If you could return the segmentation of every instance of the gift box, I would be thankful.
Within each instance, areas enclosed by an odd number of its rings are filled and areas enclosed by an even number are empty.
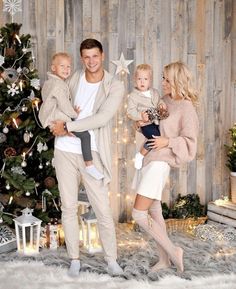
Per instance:
[[[15,235],[11,229],[6,225],[0,225],[0,253],[8,252],[9,251],[13,250],[17,248],[16,238]]]

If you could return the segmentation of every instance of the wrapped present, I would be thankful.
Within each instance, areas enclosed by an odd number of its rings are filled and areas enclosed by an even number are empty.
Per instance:
[[[58,228],[58,224],[50,224],[52,223],[48,224],[48,233],[49,239],[48,237],[49,243],[49,248],[52,249],[57,249],[59,246],[59,239]]]
[[[0,253],[2,253],[10,251],[16,249],[17,245],[16,243],[16,239],[15,235],[11,229],[6,225],[0,225]]]
[[[47,247],[51,249],[56,249],[60,246],[64,245],[65,240],[64,239],[64,232],[61,224],[59,224],[57,219],[52,219],[50,223],[47,224],[46,229],[47,243]]]

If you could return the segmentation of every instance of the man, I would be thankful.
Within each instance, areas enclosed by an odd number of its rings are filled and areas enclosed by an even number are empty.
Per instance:
[[[121,275],[123,271],[116,261],[117,255],[117,251],[115,229],[109,202],[108,191],[108,184],[111,179],[111,129],[112,125],[111,121],[117,110],[121,102],[124,95],[124,85],[103,69],[104,54],[102,46],[100,42],[94,39],[86,39],[81,43],[80,50],[81,59],[85,69],[84,71],[78,71],[74,73],[68,84],[70,89],[73,104],[80,107],[81,111],[78,117],[75,121],[65,122],[59,120],[54,122],[51,130],[56,137],[55,142],[55,166],[62,205],[62,221],[65,233],[65,237],[68,254],[72,260],[69,271],[70,276],[78,276],[80,268],[79,253],[79,227],[77,214],[78,206],[78,191],[81,177],[87,192],[89,201],[92,206],[97,218],[101,241],[105,255],[105,259],[108,264],[107,270],[110,275]],[[91,138],[92,153],[94,164],[104,175],[103,180],[97,180],[92,177],[86,172],[84,162],[82,157],[80,139],[70,136],[70,132],[80,132],[85,130],[89,130]]]

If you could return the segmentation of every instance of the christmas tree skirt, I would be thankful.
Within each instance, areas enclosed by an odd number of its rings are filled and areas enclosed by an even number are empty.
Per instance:
[[[49,289],[54,288],[58,289],[62,288],[117,289],[132,288],[139,289],[166,288],[176,289],[183,288],[226,289],[235,288],[236,280],[236,233],[235,229],[224,227],[215,228],[209,225],[200,225],[200,228],[195,236],[179,232],[170,234],[170,237],[173,241],[184,249],[184,261],[185,271],[180,277],[174,267],[157,272],[151,272],[150,267],[158,261],[157,249],[155,242],[144,233],[132,230],[127,224],[120,224],[117,229],[119,258],[118,261],[124,270],[124,278],[111,278],[106,272],[106,264],[101,253],[91,255],[82,250],[81,255],[82,268],[80,277],[76,279],[72,279],[67,276],[67,272],[70,261],[67,255],[65,248],[61,247],[57,250],[42,249],[38,255],[32,256],[23,256],[14,251],[7,253],[0,254],[0,289],[3,283],[5,288],[24,289],[45,288]]]

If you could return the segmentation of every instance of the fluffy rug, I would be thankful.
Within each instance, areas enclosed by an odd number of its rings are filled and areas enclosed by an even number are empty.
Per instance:
[[[154,289],[158,288],[165,289],[193,289],[197,288],[212,289],[236,289],[236,275],[219,275],[203,278],[194,278],[191,280],[186,280],[176,276],[169,276],[162,278],[158,281],[149,282],[144,280],[137,281],[136,279],[128,280],[121,278],[112,278],[106,274],[101,274],[86,272],[82,272],[79,277],[73,279],[67,276],[65,268],[53,266],[47,267],[41,262],[21,262],[19,261],[15,262],[9,262],[4,264],[4,268],[0,268],[0,289],[43,289],[41,288],[49,289],[96,289]]]
[[[70,262],[67,256],[65,248],[61,247],[56,251],[45,249],[41,250],[39,254],[33,257],[19,255],[15,252],[0,254],[0,289],[6,288],[13,289],[30,289],[43,288],[47,289],[56,288],[71,289],[75,288],[90,289],[96,288],[97,289],[152,289],[156,288],[169,289],[189,288],[220,289],[236,289],[236,239],[220,241],[216,240],[212,241],[210,231],[208,232],[209,240],[204,242],[201,238],[179,233],[174,233],[170,235],[171,239],[183,248],[185,253],[184,258],[185,271],[182,275],[178,275],[174,267],[154,273],[150,271],[150,267],[158,261],[158,257],[155,242],[145,234],[132,230],[124,224],[120,224],[117,230],[117,234],[119,254],[119,262],[125,273],[124,277],[120,278],[112,278],[106,273],[105,269],[106,265],[101,254],[90,255],[83,251],[81,253],[82,271],[78,279],[72,279],[67,276],[66,272]]]

